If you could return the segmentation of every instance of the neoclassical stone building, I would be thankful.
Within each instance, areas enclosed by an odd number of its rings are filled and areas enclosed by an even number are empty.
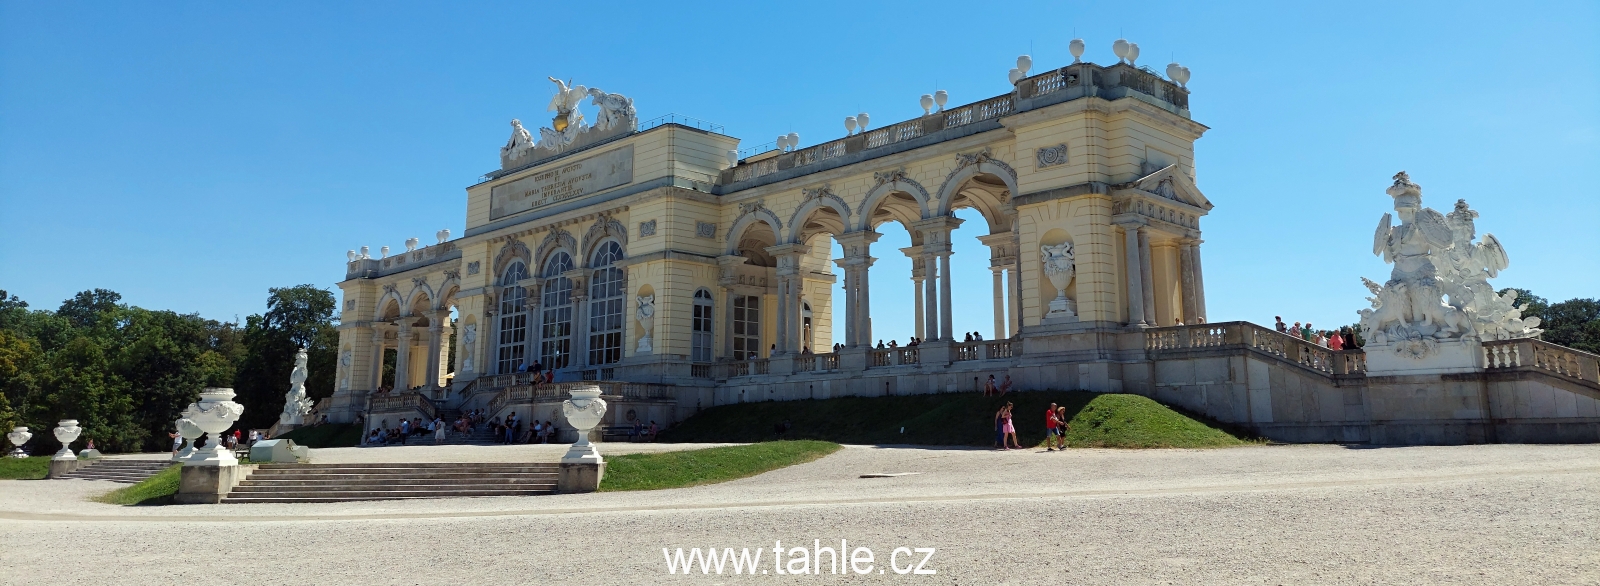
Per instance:
[[[376,388],[417,389],[438,405],[468,406],[517,381],[491,379],[535,362],[556,371],[556,380],[610,380],[673,386],[653,393],[684,408],[724,401],[742,379],[768,386],[800,373],[914,370],[942,389],[940,375],[981,354],[985,372],[1001,372],[1024,356],[1048,360],[1105,354],[1117,345],[1086,333],[1135,331],[1147,326],[1202,322],[1205,317],[1199,222],[1212,206],[1196,187],[1193,144],[1207,128],[1189,118],[1187,89],[1133,65],[1074,64],[1019,79],[1010,93],[876,127],[803,149],[789,144],[739,159],[738,140],[707,124],[671,117],[639,124],[629,98],[558,82],[554,122],[536,139],[515,120],[498,169],[467,189],[465,234],[390,254],[351,253],[344,281],[339,383],[330,411],[342,420],[368,408],[368,395]],[[913,260],[918,349],[874,352],[870,292],[875,280],[907,278],[871,270],[877,254],[905,254]],[[951,331],[951,263],[985,262],[993,273],[995,341],[965,345]],[[980,211],[990,259],[952,259],[951,236],[961,207]],[[875,250],[879,225],[900,223],[912,236],[911,248]],[[1109,386],[1122,375],[1104,362],[1092,363],[1081,386]],[[877,382],[858,375],[828,381],[829,393],[846,392],[847,381]],[[452,308],[456,372],[447,373]],[[381,369],[386,350],[399,366],[387,381]],[[583,98],[599,110],[593,125],[583,119]],[[833,323],[833,303],[844,303],[845,323]],[[830,258],[831,238],[842,244],[843,258]],[[831,298],[837,278],[843,278],[844,299]],[[847,348],[832,353],[836,327]]]

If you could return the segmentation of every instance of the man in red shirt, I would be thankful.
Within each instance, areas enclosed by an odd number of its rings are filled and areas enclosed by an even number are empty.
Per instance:
[[[1061,437],[1059,425],[1059,420],[1056,414],[1057,410],[1057,405],[1052,402],[1047,410],[1046,421],[1047,435],[1046,439],[1047,451],[1056,451],[1056,446],[1052,442],[1059,446]]]

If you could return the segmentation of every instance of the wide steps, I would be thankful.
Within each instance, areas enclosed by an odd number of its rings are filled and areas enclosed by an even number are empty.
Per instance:
[[[174,463],[162,460],[107,460],[103,459],[87,463],[75,471],[61,476],[62,478],[109,481],[123,483],[138,483],[160,472]]]
[[[351,501],[470,497],[525,496],[551,494],[555,492],[560,469],[557,463],[386,463],[316,464],[262,464],[224,499],[225,503],[347,502]]]

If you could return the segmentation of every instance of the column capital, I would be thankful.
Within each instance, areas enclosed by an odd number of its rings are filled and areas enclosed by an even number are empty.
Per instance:
[[[860,246],[863,249],[880,238],[881,234],[871,230],[858,230],[860,231],[848,232],[835,236],[835,240],[840,243],[848,256],[850,253],[850,245]]]
[[[909,247],[902,248],[898,249],[909,258],[914,261],[918,259],[922,254],[923,247],[920,245],[914,245]]]

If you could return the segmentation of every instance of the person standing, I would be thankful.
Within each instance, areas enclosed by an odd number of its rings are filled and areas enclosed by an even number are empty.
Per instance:
[[[1006,406],[1001,406],[997,411],[994,417],[995,441],[995,449],[1007,449],[1005,443],[1004,419],[1006,414]]]
[[[436,445],[441,443],[445,440],[446,434],[446,426],[442,418],[436,416],[434,423],[434,437]]]
[[[1006,449],[1022,449],[1022,447],[1017,439],[1013,416],[1014,414],[1014,406],[1011,402],[1007,402],[1005,409],[1005,414],[1003,426],[1003,430],[1005,434],[1005,439],[1009,441],[1008,446],[1016,446],[1013,448],[1009,447]]]
[[[1310,342],[1312,339],[1314,331],[1313,326],[1310,322],[1307,322],[1301,332],[1301,336],[1302,340]]]
[[[1058,451],[1064,451],[1066,442],[1065,438],[1070,429],[1070,420],[1068,419],[1065,406],[1057,407],[1058,431]]]
[[[1287,333],[1287,327],[1285,323],[1280,316],[1275,316],[1276,323],[1275,324],[1275,331],[1282,333]]]
[[[1285,333],[1289,335],[1297,338],[1301,338],[1301,329],[1300,322],[1294,322],[1293,326],[1288,329]]]
[[[1047,433],[1045,443],[1047,447],[1047,451],[1054,451],[1055,447],[1051,444],[1058,436],[1058,425],[1057,404],[1052,402],[1046,412],[1046,429]]]
[[[1327,347],[1338,352],[1344,350],[1344,340],[1340,332],[1336,330],[1332,332],[1327,341]]]

